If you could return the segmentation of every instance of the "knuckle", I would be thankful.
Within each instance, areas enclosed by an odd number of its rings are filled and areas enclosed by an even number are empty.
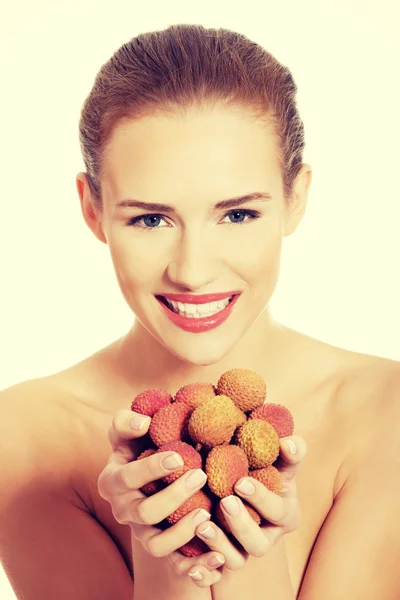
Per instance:
[[[188,569],[184,558],[180,559],[178,559],[174,561],[173,566],[174,570],[177,575],[183,575]]]
[[[147,541],[147,550],[148,552],[151,556],[156,558],[160,558],[165,556],[165,554],[160,547],[157,538],[157,536],[154,536]]]
[[[269,550],[271,545],[267,539],[264,539],[255,549],[251,554],[254,556],[258,557],[265,556]]]
[[[130,469],[126,468],[130,465],[125,465],[120,468],[119,473],[119,478],[123,486],[128,488],[130,489],[134,489],[134,485],[132,482],[132,477],[130,471]]]
[[[246,561],[241,555],[239,555],[234,559],[229,561],[228,565],[228,560],[226,565],[228,569],[233,571],[241,569],[244,565],[245,565]]]
[[[137,507],[137,508],[136,512],[138,521],[142,524],[147,525],[153,525],[154,523],[153,521],[148,513],[147,499],[146,499],[142,501],[141,501]]]

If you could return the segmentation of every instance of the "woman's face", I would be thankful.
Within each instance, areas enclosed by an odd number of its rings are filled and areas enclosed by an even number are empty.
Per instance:
[[[301,209],[289,210],[283,199],[282,175],[279,167],[274,136],[265,125],[251,121],[246,115],[220,108],[202,112],[194,110],[185,116],[155,116],[124,124],[115,129],[107,154],[102,188],[104,209],[100,217],[103,240],[108,244],[121,291],[140,324],[160,343],[183,361],[198,365],[213,364],[222,358],[253,326],[270,300],[278,278],[283,236],[293,231],[301,217]],[[233,293],[240,293],[228,318],[217,327],[194,332],[172,321],[156,296],[181,293],[199,295],[222,292],[228,297]],[[242,204],[238,201],[228,208],[215,208],[216,203],[257,192],[269,195],[270,199],[258,198]],[[127,199],[168,205],[171,209],[147,209],[117,205]],[[305,200],[305,189],[299,196],[298,204]]]

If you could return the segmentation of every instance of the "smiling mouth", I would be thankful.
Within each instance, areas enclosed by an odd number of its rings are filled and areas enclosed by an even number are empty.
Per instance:
[[[170,311],[175,313],[176,314],[182,314],[181,311],[177,310],[165,297],[161,295],[157,295],[156,298],[158,298]],[[236,296],[237,295],[233,295],[233,296],[229,298],[227,306],[233,301]],[[223,310],[223,307],[222,307],[218,309],[220,310],[216,310],[215,313],[216,314],[222,310]],[[196,317],[198,318],[204,316],[200,314]],[[191,316],[195,317],[195,315],[188,315]]]

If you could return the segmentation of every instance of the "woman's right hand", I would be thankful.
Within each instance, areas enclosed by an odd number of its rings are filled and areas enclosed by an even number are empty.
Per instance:
[[[220,552],[211,551],[196,557],[185,557],[178,549],[192,539],[199,524],[208,520],[210,516],[204,509],[196,509],[186,515],[173,525],[164,531],[154,525],[160,522],[174,512],[189,498],[202,488],[206,481],[206,475],[201,469],[189,471],[154,495],[148,497],[139,490],[145,484],[158,479],[181,468],[181,463],[171,467],[171,459],[180,455],[174,452],[160,452],[139,460],[133,452],[131,440],[143,436],[148,430],[151,419],[130,410],[120,409],[115,415],[107,435],[113,451],[106,466],[98,477],[98,489],[100,496],[110,503],[115,521],[130,526],[133,537],[138,540],[149,554],[154,557],[167,557],[177,575],[189,575],[189,570],[193,567],[203,575],[203,580],[194,582],[200,587],[208,587],[221,579],[221,572],[217,570],[226,561]],[[223,561],[218,564],[209,564],[216,556]],[[138,428],[134,429],[130,425],[131,421],[138,424]],[[203,475],[199,480],[195,477],[199,475]]]

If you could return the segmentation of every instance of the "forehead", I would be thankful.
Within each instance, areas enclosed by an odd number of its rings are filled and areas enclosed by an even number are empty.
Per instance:
[[[198,188],[213,196],[220,194],[224,197],[232,191],[232,195],[255,186],[268,186],[269,190],[277,192],[280,188],[281,176],[277,151],[277,139],[271,126],[254,120],[248,114],[223,108],[215,108],[208,110],[193,109],[182,115],[156,115],[122,123],[116,127],[110,139],[104,158],[104,191],[108,190],[113,197],[133,194],[151,198],[160,188],[169,190],[174,195]]]

